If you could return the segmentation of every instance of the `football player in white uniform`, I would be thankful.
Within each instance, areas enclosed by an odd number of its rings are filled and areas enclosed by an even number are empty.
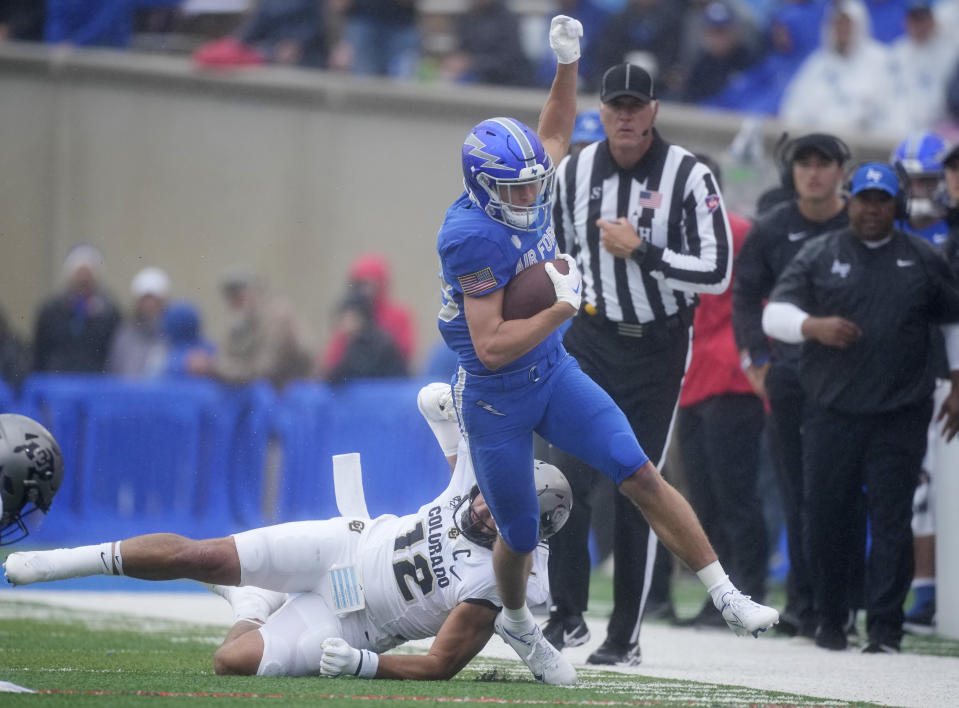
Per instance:
[[[148,580],[191,579],[206,583],[232,603],[235,623],[213,657],[217,674],[294,676],[315,675],[436,680],[454,677],[485,645],[494,632],[494,621],[501,608],[492,563],[492,546],[497,534],[495,524],[475,481],[468,454],[450,409],[441,407],[449,398],[449,385],[432,384],[421,391],[418,403],[451,463],[456,444],[460,445],[448,489],[414,513],[401,517],[385,515],[372,519],[357,515],[269,526],[217,539],[193,540],[173,534],[152,534],[92,546],[11,554],[4,563],[6,579],[15,585],[100,574],[124,575]],[[541,508],[541,538],[547,538],[565,523],[572,497],[564,476],[553,466],[537,461],[536,478]],[[534,554],[534,569],[527,589],[530,604],[542,604],[548,597],[547,548],[541,543]],[[436,636],[427,655],[379,655],[404,641]],[[539,681],[555,682],[550,670],[555,656],[523,657]]]

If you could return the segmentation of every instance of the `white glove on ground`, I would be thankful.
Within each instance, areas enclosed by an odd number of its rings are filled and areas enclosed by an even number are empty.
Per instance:
[[[362,678],[371,678],[375,676],[378,664],[378,655],[373,652],[355,649],[343,639],[338,637],[332,637],[322,641],[322,655],[320,665],[321,674],[328,677],[355,676]]]
[[[550,46],[556,55],[559,63],[564,64],[572,63],[578,60],[581,54],[579,38],[583,35],[583,28],[581,23],[576,19],[563,15],[557,15],[552,19],[549,34],[549,40]]]
[[[565,260],[569,266],[569,272],[565,275],[560,273],[551,262],[545,265],[545,271],[552,281],[558,302],[565,302],[572,306],[575,311],[579,310],[582,297],[582,276],[573,258],[567,254],[558,254],[557,258]]]

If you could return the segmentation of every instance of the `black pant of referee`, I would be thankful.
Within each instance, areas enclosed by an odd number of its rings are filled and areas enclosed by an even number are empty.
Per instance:
[[[577,360],[583,370],[609,394],[626,415],[637,438],[650,460],[661,468],[680,393],[690,342],[691,310],[645,327],[622,328],[598,315],[592,316],[582,313],[575,318],[564,339],[564,345]],[[614,513],[614,607],[608,626],[607,641],[628,661],[638,661],[638,640],[640,620],[650,591],[656,558],[670,559],[638,509],[625,496],[616,493],[613,509],[595,509],[598,514]],[[599,473],[558,449],[552,447],[550,459],[569,479],[574,495],[572,515],[562,531],[550,539],[549,575],[553,602],[559,614],[579,614],[585,611],[589,585],[590,563],[588,544],[590,509],[588,498],[590,490]],[[613,663],[599,660],[594,654],[590,663]]]
[[[927,428],[932,412],[931,399],[889,412],[870,414],[845,414],[808,403],[804,420],[803,439],[808,545],[818,625],[816,640],[824,648],[843,649],[847,640],[842,630],[850,605],[851,585],[850,572],[861,549],[862,519],[853,510],[864,493],[872,539],[865,570],[865,609],[869,644],[887,651],[898,651],[902,634],[903,608],[913,574],[911,521],[913,493],[917,484],[927,441]]]

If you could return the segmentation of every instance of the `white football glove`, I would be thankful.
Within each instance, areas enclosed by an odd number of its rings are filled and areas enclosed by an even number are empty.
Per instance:
[[[332,637],[324,640],[321,645],[322,651],[320,666],[321,675],[329,677],[352,676],[358,675],[358,670],[364,667],[359,666],[364,657],[360,650],[353,647],[343,639],[338,637]]]
[[[579,38],[583,35],[583,28],[581,23],[576,19],[563,15],[557,15],[552,19],[549,34],[549,40],[550,46],[556,55],[559,63],[564,64],[569,64],[578,60],[581,54]]]
[[[552,281],[558,302],[565,302],[572,306],[575,311],[579,310],[582,297],[582,276],[574,260],[569,254],[558,254],[557,258],[565,260],[569,266],[569,273],[561,274],[552,263],[546,263],[545,271]]]

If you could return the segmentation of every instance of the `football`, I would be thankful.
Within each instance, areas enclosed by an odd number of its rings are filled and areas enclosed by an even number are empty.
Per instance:
[[[556,303],[556,296],[553,284],[545,270],[546,263],[552,263],[561,274],[569,273],[569,264],[562,258],[538,262],[528,267],[512,278],[505,287],[502,311],[504,320],[526,319]]]

